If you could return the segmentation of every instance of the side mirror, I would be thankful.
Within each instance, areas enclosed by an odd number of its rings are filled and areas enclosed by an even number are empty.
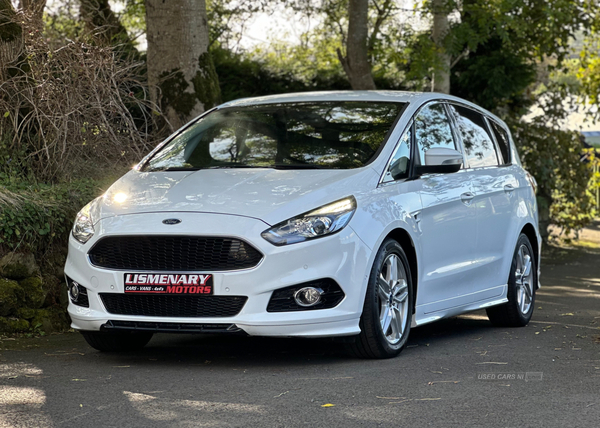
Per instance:
[[[416,167],[416,171],[417,175],[432,173],[453,173],[459,171],[463,162],[463,155],[455,149],[437,147],[436,148],[432,148],[425,152],[425,165]]]

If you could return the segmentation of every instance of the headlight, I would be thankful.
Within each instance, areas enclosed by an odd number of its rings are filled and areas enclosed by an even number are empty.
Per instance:
[[[92,237],[94,233],[93,220],[91,214],[91,210],[92,204],[96,201],[94,200],[86,205],[77,215],[72,231],[73,237],[81,243],[84,244]]]
[[[356,201],[354,197],[350,196],[280,223],[265,231],[260,235],[266,240],[275,245],[279,246],[296,243],[329,235],[337,232],[343,229],[348,223],[352,217],[356,209]]]

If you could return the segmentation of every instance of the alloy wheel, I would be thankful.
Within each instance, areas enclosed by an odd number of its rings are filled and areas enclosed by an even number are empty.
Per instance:
[[[380,322],[383,333],[387,341],[393,345],[398,343],[402,338],[406,327],[408,314],[409,310],[408,305],[408,286],[407,282],[406,271],[400,258],[395,254],[390,254],[383,263],[378,278],[378,290]]]
[[[526,314],[529,312],[533,298],[533,283],[534,273],[532,269],[532,258],[529,250],[526,245],[520,245],[517,255],[515,275],[515,280],[517,288],[517,305],[522,314]]]

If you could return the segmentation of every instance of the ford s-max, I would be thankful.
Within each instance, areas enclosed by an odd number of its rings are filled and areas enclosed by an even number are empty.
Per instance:
[[[73,324],[92,347],[104,351],[132,350],[146,345],[154,333],[183,332],[298,337],[342,337],[354,354],[367,359],[396,356],[405,346],[411,328],[484,307],[493,325],[526,326],[532,315],[539,274],[540,246],[534,179],[523,168],[510,133],[503,120],[466,101],[442,94],[371,91],[290,94],[238,100],[218,106],[181,128],[78,214],[69,241],[69,253],[65,269],[70,299],[68,310]]]

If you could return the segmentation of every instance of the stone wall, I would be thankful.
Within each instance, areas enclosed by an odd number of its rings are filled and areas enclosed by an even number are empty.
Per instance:
[[[66,312],[68,297],[62,269],[64,262],[63,257],[54,257],[58,260],[46,260],[46,265],[41,270],[33,255],[12,252],[3,256],[0,260],[0,333],[52,332],[65,330],[69,328],[70,321]]]

